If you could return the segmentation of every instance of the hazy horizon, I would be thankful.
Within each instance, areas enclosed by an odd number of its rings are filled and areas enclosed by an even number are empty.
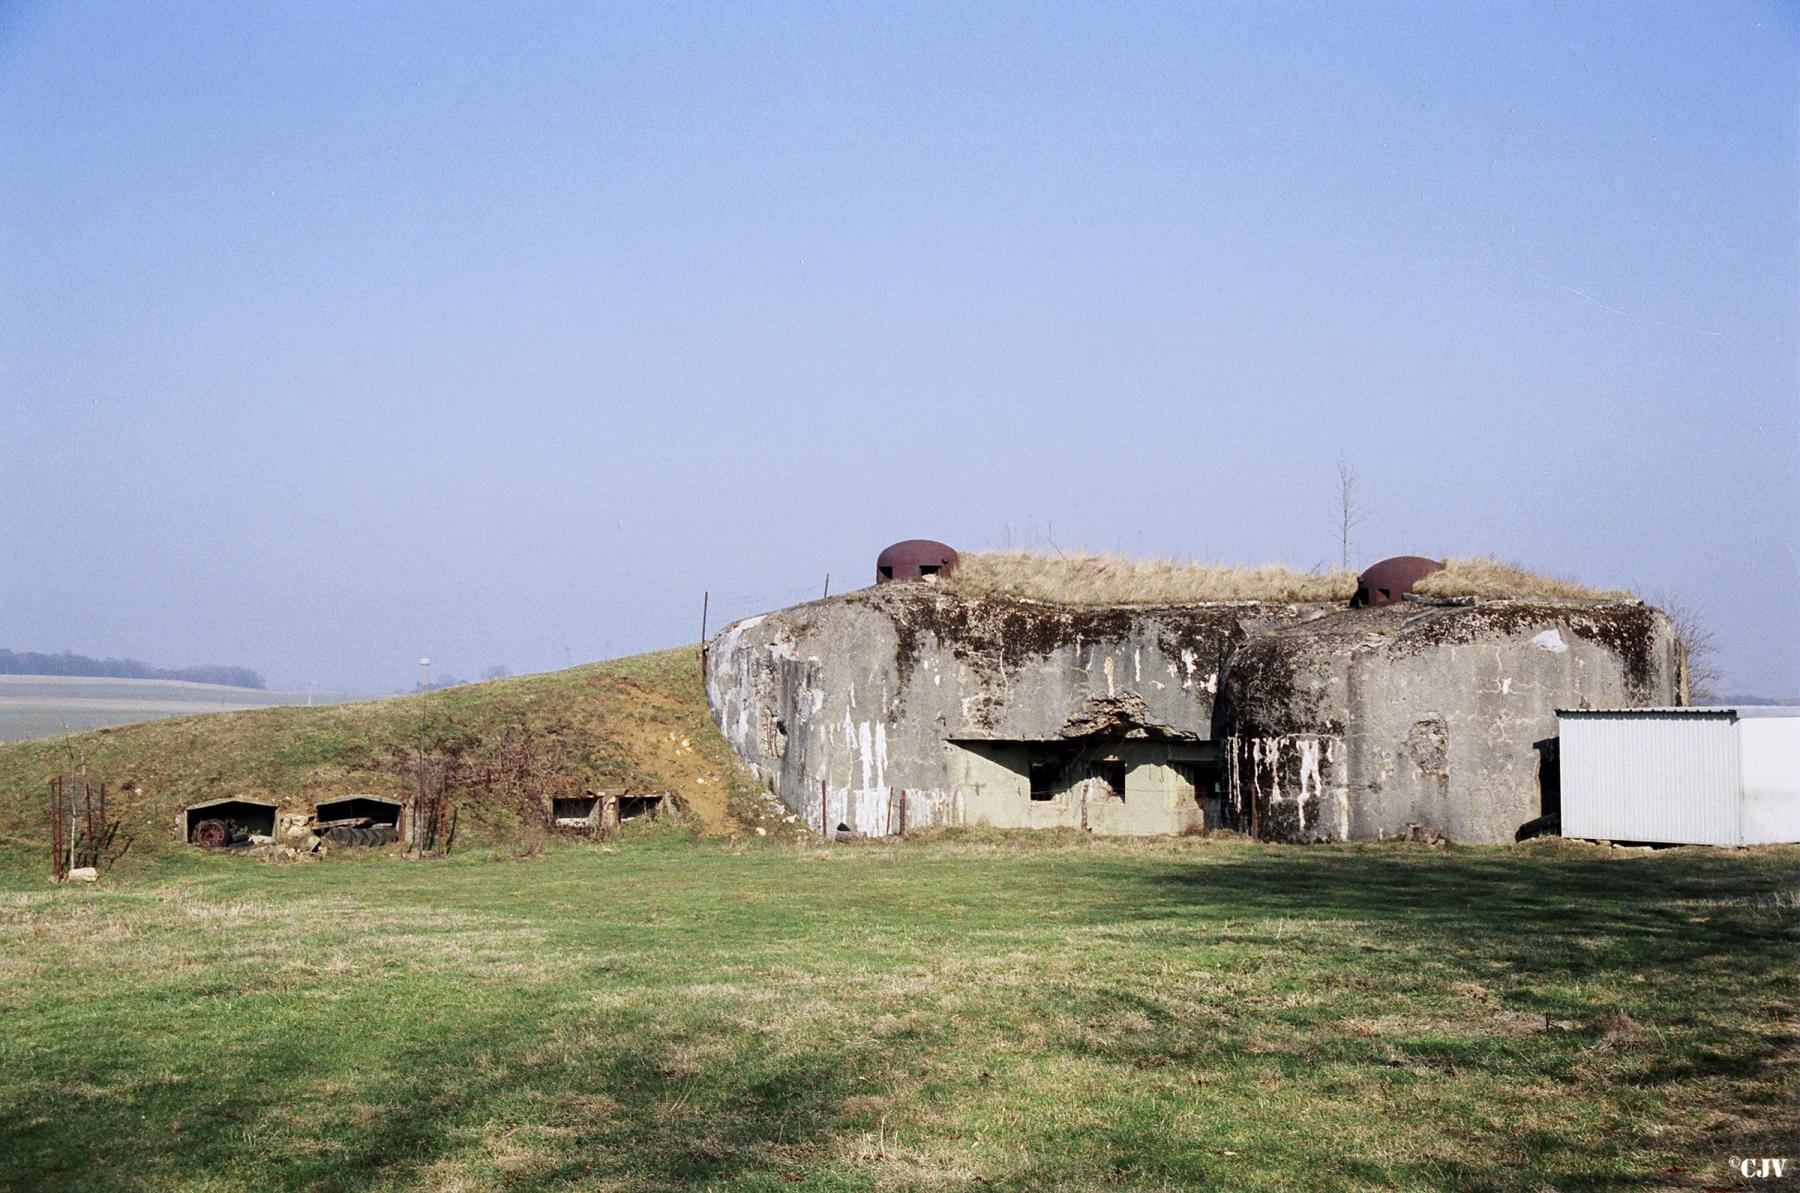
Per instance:
[[[521,673],[696,640],[706,590],[710,624],[869,582],[880,547],[916,535],[967,549],[1022,544],[1314,566],[1338,562],[1337,462],[1360,473],[1364,510],[1351,565],[1399,554],[1497,554],[1541,570],[1691,605],[1715,631],[1726,692],[1800,699],[1800,10],[1778,4],[1085,6],[384,8],[92,5],[0,9],[0,384],[11,429],[0,452],[9,564],[0,580],[0,648],[252,667],[275,689],[390,692],[413,684],[420,654],[465,680],[502,663]]]

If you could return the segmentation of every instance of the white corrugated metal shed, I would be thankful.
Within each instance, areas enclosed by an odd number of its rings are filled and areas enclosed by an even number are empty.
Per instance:
[[[1800,707],[1739,705],[1559,711],[1562,834],[1569,837],[1652,843],[1739,845],[1800,842]]]

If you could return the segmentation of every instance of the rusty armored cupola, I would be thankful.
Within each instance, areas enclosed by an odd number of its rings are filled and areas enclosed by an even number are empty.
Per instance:
[[[878,554],[876,583],[925,579],[937,575],[947,575],[955,570],[958,560],[958,552],[945,544],[931,540],[915,539],[895,543]]]
[[[1383,560],[1369,567],[1358,578],[1358,585],[1351,602],[1352,607],[1380,606],[1401,601],[1405,595],[1412,592],[1416,584],[1427,576],[1442,569],[1443,563],[1428,558],[1415,556],[1400,556]]]

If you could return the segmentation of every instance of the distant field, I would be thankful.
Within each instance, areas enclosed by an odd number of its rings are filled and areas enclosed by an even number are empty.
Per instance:
[[[0,741],[21,741],[129,723],[190,715],[308,703],[307,694],[176,681],[77,677],[0,675]],[[313,693],[313,704],[332,704],[363,698],[346,693]]]

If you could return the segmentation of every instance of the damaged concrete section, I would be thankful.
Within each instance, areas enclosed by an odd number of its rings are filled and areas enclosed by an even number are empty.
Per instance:
[[[1503,602],[1453,608],[1403,604],[1343,611],[1269,633],[1241,649],[1228,669],[1219,727],[1227,757],[1229,814],[1259,838],[1286,840],[1344,840],[1403,836],[1419,825],[1461,842],[1511,842],[1521,826],[1556,808],[1553,776],[1544,774],[1542,743],[1556,736],[1556,708],[1616,708],[1676,702],[1679,654],[1668,618],[1640,602]]]
[[[1637,601],[1490,601],[1446,606],[1409,601],[1374,607],[1246,601],[1153,606],[1073,606],[959,593],[931,584],[887,584],[735,622],[706,646],[708,704],[730,743],[777,797],[816,830],[880,837],[923,825],[1065,826],[1112,834],[1165,834],[1224,824],[1273,840],[1342,840],[1404,835],[1420,824],[1458,841],[1507,841],[1543,808],[1539,745],[1556,733],[1555,709],[1675,702],[1677,653],[1668,618]]]

